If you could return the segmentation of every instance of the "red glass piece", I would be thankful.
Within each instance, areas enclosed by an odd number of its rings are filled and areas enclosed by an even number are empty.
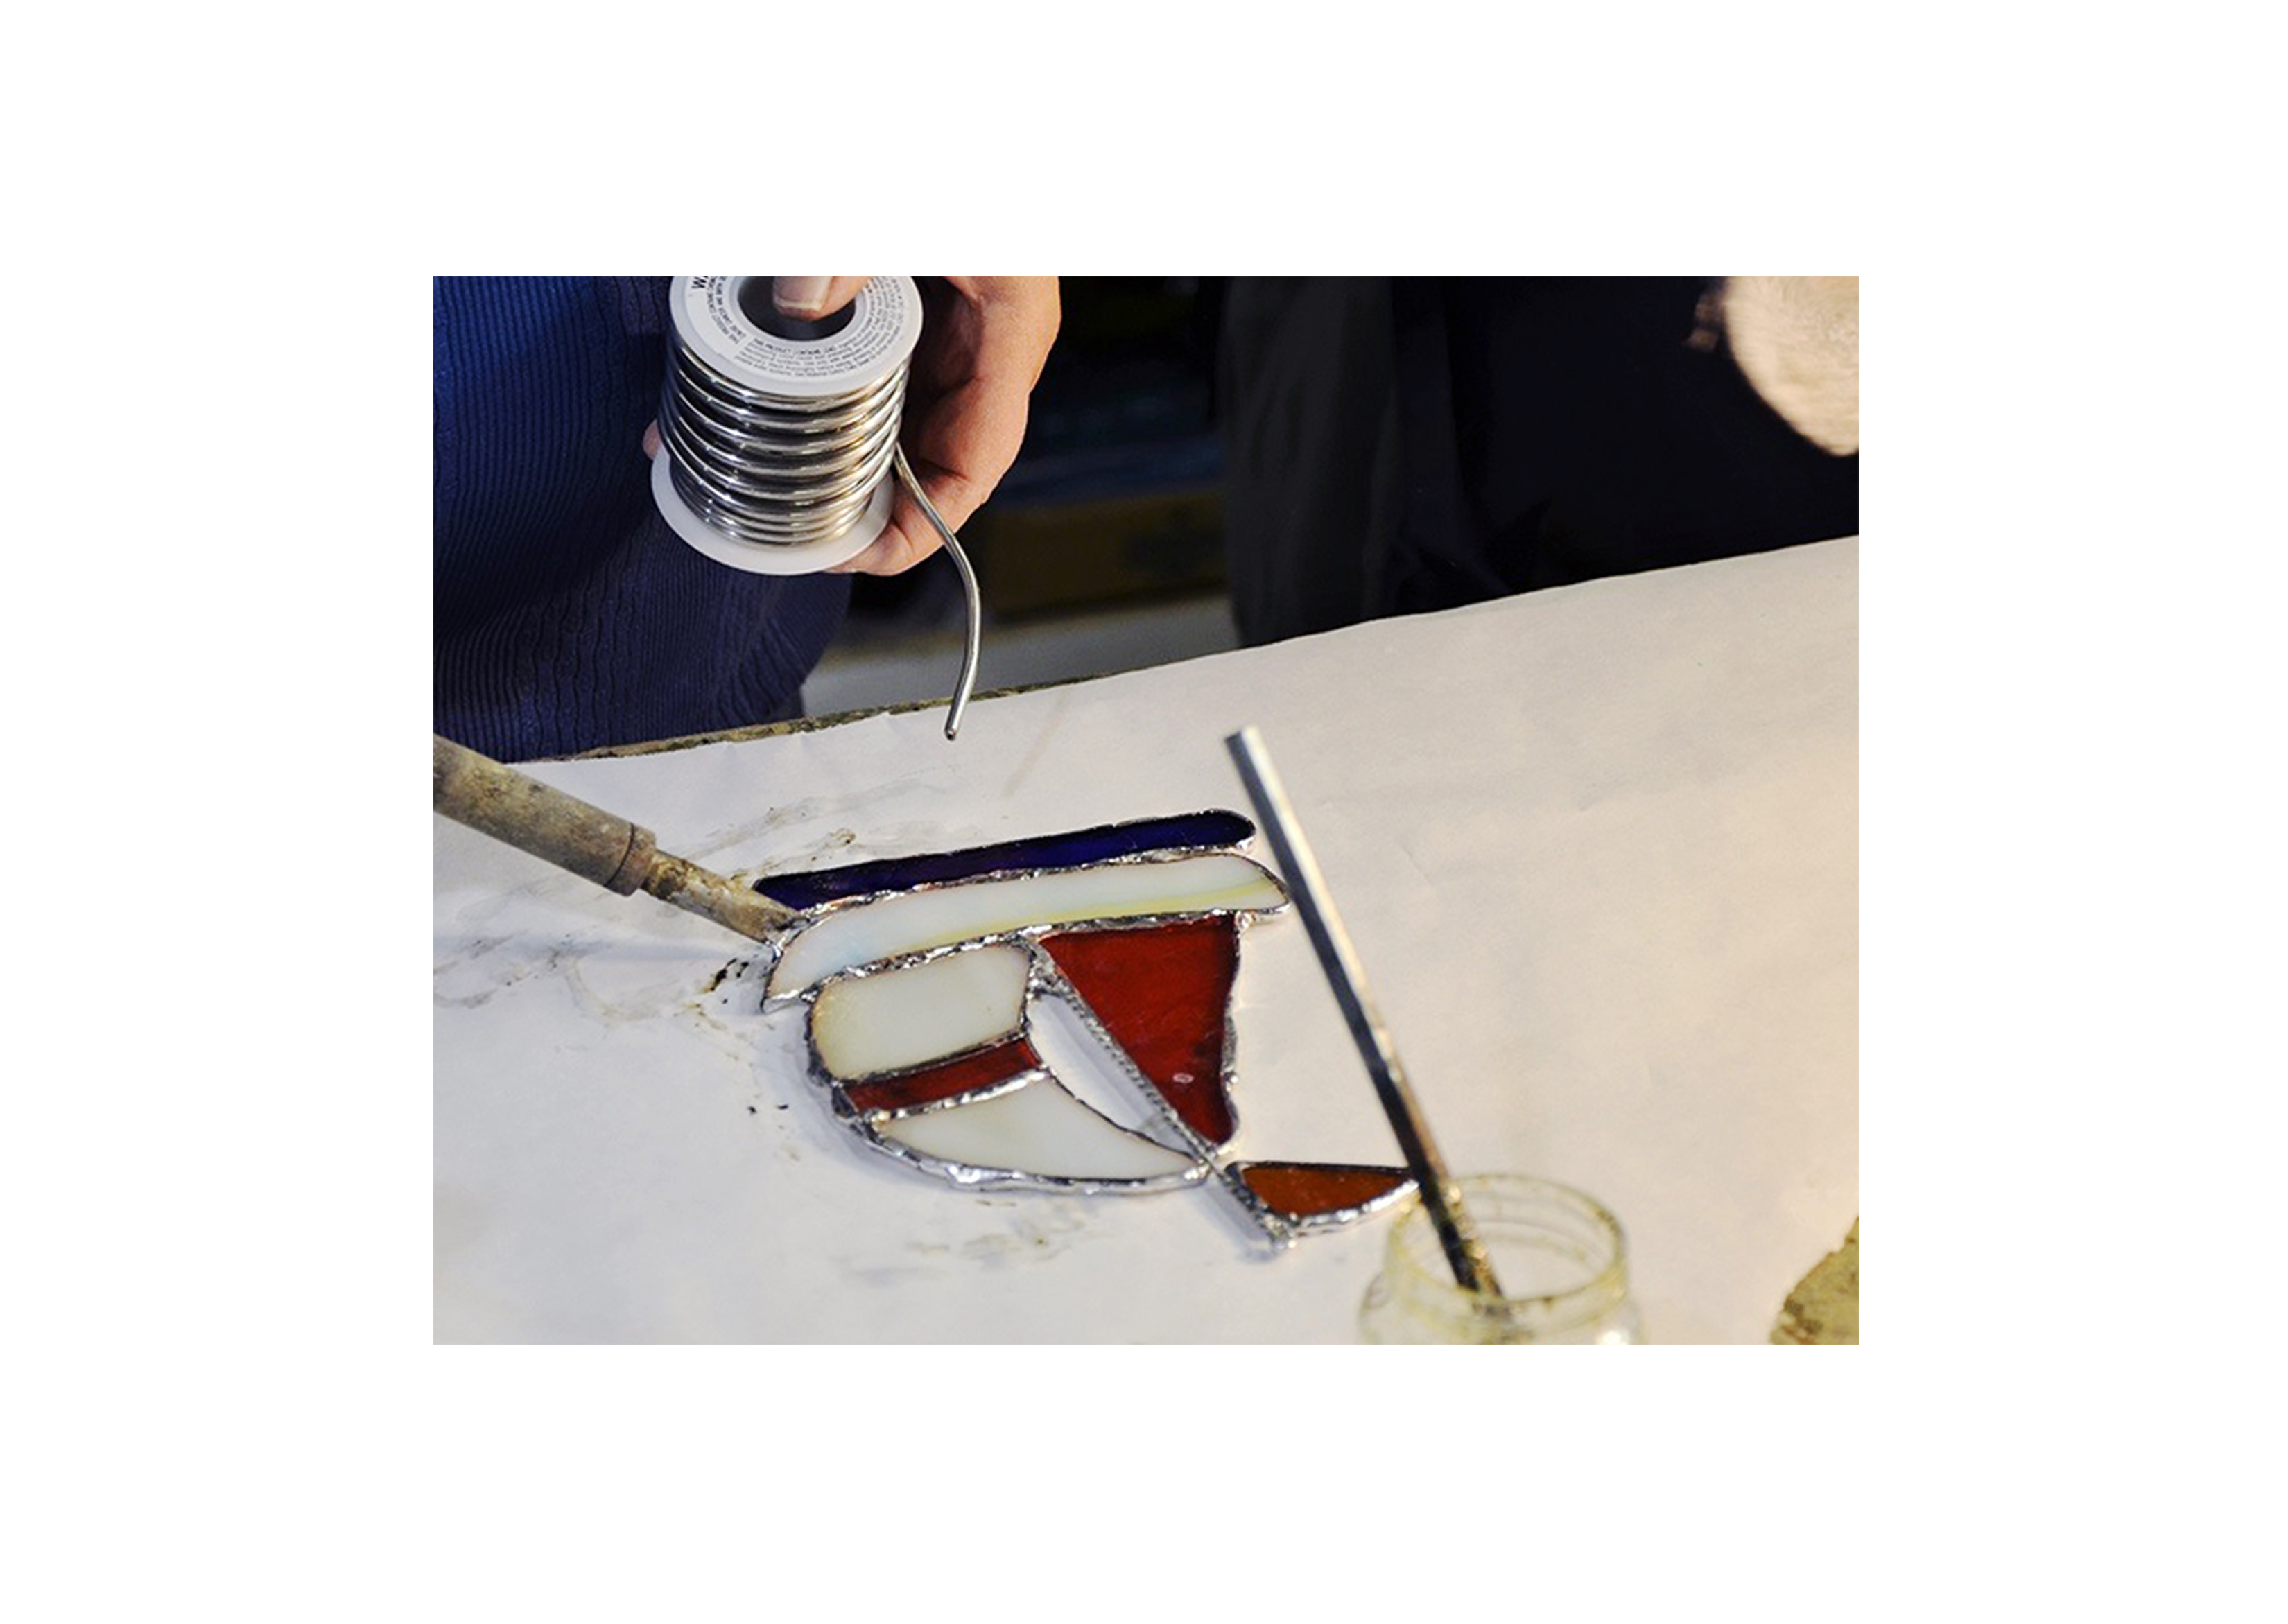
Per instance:
[[[1103,1026],[1164,1097],[1172,1111],[1211,1145],[1222,1145],[1236,1127],[1223,1070],[1228,999],[1237,964],[1237,925],[1229,915],[1146,926],[1048,935],[1042,944]]]
[[[989,1086],[1042,1066],[1038,1056],[1027,1041],[1020,1036],[965,1056],[893,1077],[869,1080],[843,1086],[846,1097],[861,1113],[901,1110],[940,1101]]]
[[[1402,1168],[1357,1165],[1289,1162],[1251,1162],[1234,1168],[1259,1200],[1279,1215],[1295,1222],[1363,1206],[1411,1182],[1410,1175]]]

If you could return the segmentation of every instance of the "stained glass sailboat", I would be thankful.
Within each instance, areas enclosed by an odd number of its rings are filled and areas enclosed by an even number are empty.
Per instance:
[[[1029,1186],[1081,1192],[1144,1192],[1217,1183],[1275,1242],[1349,1223],[1397,1200],[1411,1188],[1403,1168],[1356,1164],[1223,1160],[1236,1133],[1231,996],[1247,925],[1288,907],[1284,886],[1241,852],[1255,827],[1238,812],[1212,811],[765,879],[756,889],[804,914],[783,943],[766,985],[770,1001],[806,1000],[813,1077],[830,1092],[838,1116],[877,1151],[965,1187]],[[1057,1027],[1074,1028],[1152,1110],[1150,1121],[1123,1127],[1071,1087],[1073,1061],[1044,1056]]]

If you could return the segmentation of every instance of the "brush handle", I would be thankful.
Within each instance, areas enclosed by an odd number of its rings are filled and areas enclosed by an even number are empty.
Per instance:
[[[640,890],[754,939],[769,940],[796,917],[795,911],[680,858],[658,851],[653,833],[441,736],[434,737],[433,800],[435,812],[624,896]]]

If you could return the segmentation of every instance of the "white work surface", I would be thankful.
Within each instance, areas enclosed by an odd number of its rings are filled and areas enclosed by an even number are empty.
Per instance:
[[[1245,723],[1259,725],[1363,960],[1374,995],[1453,1172],[1525,1171],[1587,1190],[1622,1220],[1649,1342],[1763,1342],[1793,1282],[1841,1240],[1857,1212],[1856,551],[1850,540],[1540,593],[975,704],[952,745],[939,710],[877,717],[808,733],[531,768],[535,775],[653,828],[663,848],[726,872],[811,867],[1219,805],[1253,814],[1222,741]],[[762,1013],[759,968],[735,936],[642,896],[620,899],[439,818],[435,826],[434,1335],[439,1341],[1306,1342],[1355,1340],[1359,1298],[1378,1270],[1390,1216],[1271,1255],[1214,1187],[1122,1198],[959,1191],[861,1145],[806,1074],[799,1006]],[[1241,1158],[1401,1160],[1293,911],[1248,931],[1235,1002]]]

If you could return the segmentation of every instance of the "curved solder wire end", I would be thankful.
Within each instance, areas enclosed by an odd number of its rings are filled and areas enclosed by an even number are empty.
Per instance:
[[[949,702],[944,734],[949,741],[955,739],[974,682],[979,660],[981,629],[981,602],[976,578],[955,534],[935,509],[910,465],[901,444],[894,451],[894,466],[899,478],[936,531],[959,574],[965,594],[966,619],[964,656]]]

